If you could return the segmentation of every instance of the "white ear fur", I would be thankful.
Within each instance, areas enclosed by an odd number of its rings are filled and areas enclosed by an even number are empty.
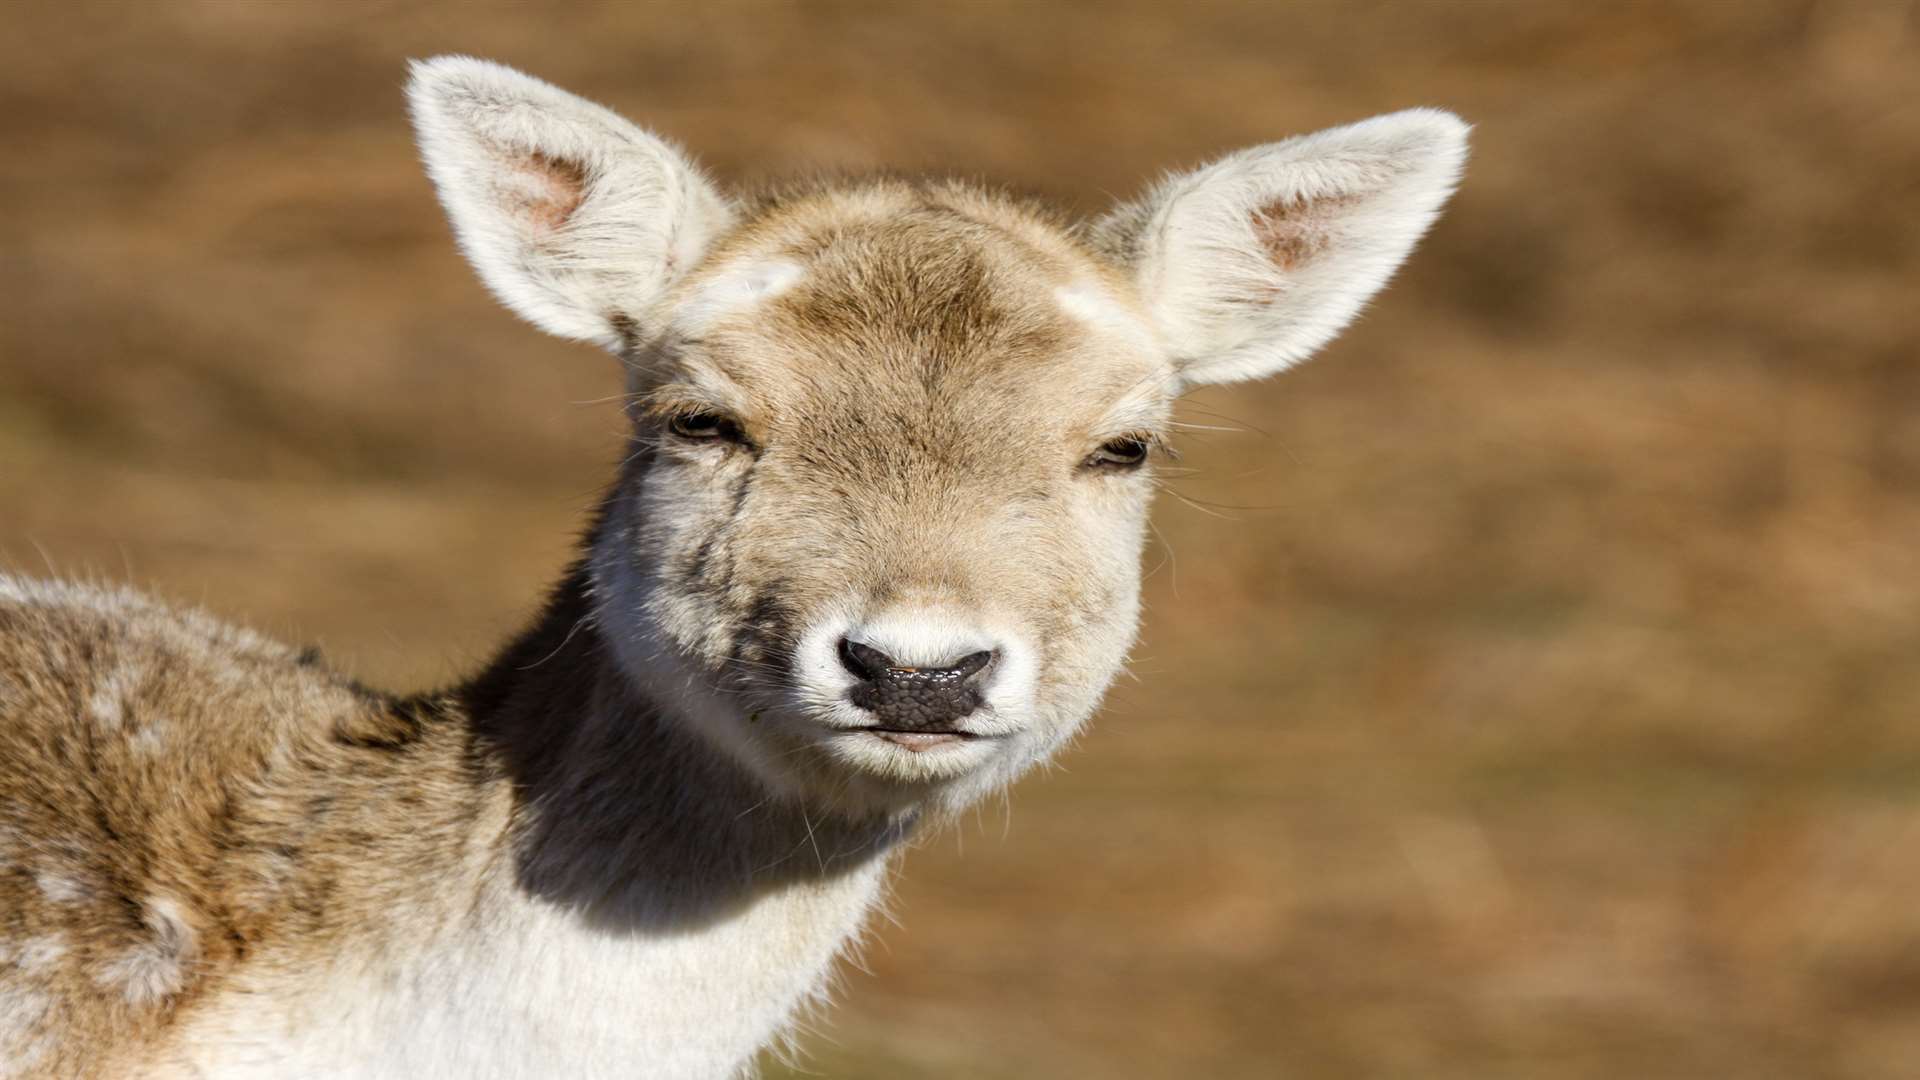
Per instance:
[[[1118,208],[1095,226],[1095,241],[1129,261],[1143,301],[1189,384],[1230,381],[1272,374],[1307,357],[1337,334],[1392,275],[1436,217],[1458,180],[1466,155],[1467,124],[1449,112],[1416,108],[1234,153],[1190,173],[1172,177],[1136,203]]]
[[[726,202],[676,149],[604,108],[513,69],[471,57],[445,56],[412,63],[408,97],[422,155],[463,250],[484,283],[512,310],[548,332],[619,349],[627,336],[623,326],[642,317],[670,283],[688,271],[732,218]]]

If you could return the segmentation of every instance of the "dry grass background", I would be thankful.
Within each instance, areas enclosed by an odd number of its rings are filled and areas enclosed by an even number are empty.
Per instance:
[[[908,858],[896,908],[801,1067],[833,1077],[1894,1077],[1920,1075],[1920,16],[1911,1],[1565,4],[973,3],[947,5],[706,3],[498,8],[232,2],[5,6],[0,28],[0,565],[123,578],[325,648],[367,679],[403,687],[455,677],[530,611],[619,449],[611,361],[540,337],[495,308],[461,264],[411,154],[399,96],[403,57],[464,50],[509,61],[613,105],[691,146],[723,178],[875,164],[977,171],[1091,210],[1157,172],[1232,147],[1417,103],[1450,105],[1480,125],[1467,182],[1448,218],[1373,312],[1319,360],[1274,382],[1203,394],[1186,419],[1238,428],[1189,438],[1181,494],[1231,511],[1164,500],[1137,670],[1062,769],[1019,788],[1011,817],[933,840]]]

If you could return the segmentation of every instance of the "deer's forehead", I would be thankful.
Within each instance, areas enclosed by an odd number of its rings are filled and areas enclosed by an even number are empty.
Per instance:
[[[957,325],[888,323],[830,325],[824,332],[797,332],[793,323],[778,317],[749,321],[712,332],[688,358],[695,377],[753,412],[803,423],[846,413],[910,415],[981,428],[1040,417],[1093,419],[1093,415],[1124,406],[1144,415],[1171,397],[1172,372],[1156,351],[1140,347],[1124,326],[1088,324],[1080,315],[1062,313],[1049,320],[988,330],[961,316]]]
[[[1136,409],[1171,387],[1171,369],[1149,323],[1127,294],[1096,266],[1054,258],[985,230],[939,222],[877,232],[852,230],[802,256],[790,251],[740,254],[710,269],[679,305],[680,330],[699,345],[687,355],[691,374],[796,415],[846,409],[944,411],[958,419],[1070,414],[1108,408],[1124,399]]]

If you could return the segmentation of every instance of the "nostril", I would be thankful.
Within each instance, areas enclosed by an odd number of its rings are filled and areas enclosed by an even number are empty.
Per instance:
[[[997,650],[989,650],[976,652],[960,659],[950,670],[957,679],[966,680],[977,674],[991,664],[998,656]]]
[[[964,656],[949,666],[939,667],[918,667],[901,664],[879,650],[850,638],[841,638],[838,652],[840,663],[851,673],[864,681],[926,682],[952,685],[968,681],[992,664],[998,657],[998,650],[982,650]]]
[[[896,666],[891,658],[871,647],[843,637],[840,643],[839,660],[850,673],[863,680],[872,681],[883,677]]]

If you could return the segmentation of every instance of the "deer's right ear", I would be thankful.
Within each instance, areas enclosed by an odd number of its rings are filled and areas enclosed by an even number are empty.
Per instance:
[[[421,153],[462,249],[484,283],[512,310],[548,332],[617,349],[669,285],[692,267],[733,217],[727,202],[676,149],[608,110],[508,67],[468,57],[446,56],[412,63],[408,95]]]

